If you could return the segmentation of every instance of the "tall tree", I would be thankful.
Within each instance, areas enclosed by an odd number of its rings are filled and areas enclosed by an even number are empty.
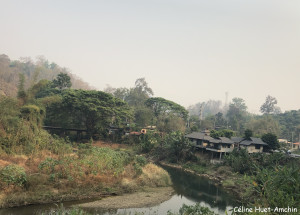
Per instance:
[[[298,130],[297,132],[297,127],[300,126],[300,108],[299,110],[295,110],[287,111],[278,115],[277,115],[273,117],[279,121],[279,122],[281,133],[281,137],[284,138],[288,139],[290,141],[295,141],[297,137],[299,137],[300,134]]]
[[[215,128],[226,128],[227,126],[227,122],[223,116],[223,113],[219,112],[215,115],[215,121],[214,125],[215,123]]]
[[[25,78],[24,74],[20,73],[19,76],[18,92],[18,98],[23,101],[21,102],[24,104],[26,101],[27,94],[26,94],[24,85],[25,83]]]
[[[60,90],[70,88],[72,86],[71,79],[69,75],[65,73],[59,73],[56,78],[52,81],[54,87],[56,87],[60,89]]]
[[[218,112],[222,112],[222,106],[221,108],[222,103],[221,101],[215,100],[210,100],[206,102],[200,102],[194,105],[188,107],[188,112],[189,110],[190,115],[194,115],[198,116],[199,119],[201,113],[201,118],[203,119],[208,116],[217,114]]]
[[[249,129],[246,129],[244,133],[244,137],[245,139],[250,140],[250,139],[253,135],[253,131]]]
[[[261,139],[266,143],[267,143],[270,148],[274,150],[279,148],[279,144],[278,139],[276,135],[271,133],[266,133],[268,134],[264,134]]]
[[[270,114],[276,112],[278,112],[278,107],[274,106],[277,104],[277,100],[276,98],[269,95],[266,98],[266,100],[264,104],[260,107],[260,111],[264,114]]]
[[[273,133],[277,135],[281,134],[280,133],[280,127],[277,119],[276,119],[271,115],[264,115],[262,116],[256,116],[252,118],[246,123],[246,127],[247,129],[251,129],[255,134],[260,136],[264,134],[265,133]]]
[[[172,101],[170,101],[160,97],[152,97],[145,101],[146,106],[150,108],[153,112],[155,117],[156,123],[164,131],[173,130],[167,128],[170,127],[176,128],[177,127],[173,125],[177,118],[178,125],[179,124],[185,124],[184,121],[187,120],[188,114],[187,110],[182,106]],[[181,120],[178,119],[181,118]],[[181,127],[183,126],[178,126]]]
[[[230,125],[233,130],[241,132],[241,128],[242,124],[245,120],[247,107],[244,100],[241,98],[234,98],[233,97],[232,102],[229,106],[229,108],[227,114],[228,121]]]
[[[135,81],[135,87],[130,89],[126,96],[125,101],[128,102],[129,105],[134,106],[143,106],[145,101],[151,96],[153,95],[153,91],[152,90],[148,85],[148,84],[145,80],[145,78],[140,78]],[[121,90],[120,92],[122,92]]]
[[[145,79],[146,78],[141,78],[137,79],[135,83],[135,87],[138,91],[142,93],[143,92],[149,96],[149,97],[153,95],[154,94],[152,89],[148,86],[148,84]]]
[[[153,95],[153,92],[146,81],[145,78],[140,78],[135,81],[135,86],[129,89],[127,88],[114,88],[110,86],[108,86],[103,90],[106,92],[126,102],[133,108],[134,112],[135,122],[134,127],[139,130],[141,128],[145,126],[150,125],[152,124],[153,114],[152,110],[149,107],[145,106],[145,101]]]
[[[155,116],[158,117],[161,115],[172,113],[181,117],[184,119],[187,119],[188,113],[186,109],[182,106],[172,101],[159,97],[154,97],[150,98],[145,102],[146,106],[150,107],[153,111]]]

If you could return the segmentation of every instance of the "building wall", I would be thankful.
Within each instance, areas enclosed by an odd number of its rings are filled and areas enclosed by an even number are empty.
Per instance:
[[[298,144],[293,144],[292,150],[293,149],[295,150],[300,149],[300,145]]]
[[[246,148],[249,154],[250,153],[262,153],[263,151],[263,146],[260,146],[260,149],[256,149],[255,146],[256,145],[252,145],[248,146],[241,146],[241,148]]]
[[[288,142],[288,140],[286,139],[278,139],[279,144],[280,143],[284,143],[287,144]]]
[[[221,152],[232,152],[234,148],[234,144],[232,144],[231,143],[230,148],[222,146],[221,147]]]

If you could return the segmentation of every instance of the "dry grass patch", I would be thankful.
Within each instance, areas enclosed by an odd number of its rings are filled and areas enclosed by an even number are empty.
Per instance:
[[[154,164],[150,163],[148,164],[142,168],[143,173],[142,174],[138,179],[138,183],[144,186],[157,187],[163,187],[171,185],[171,179],[168,173],[168,172]]]
[[[1,166],[1,160],[3,163],[3,161],[8,164],[16,164],[24,167],[25,165],[25,163],[28,158],[27,156],[23,155],[11,155],[5,154],[1,156],[0,164]]]
[[[121,186],[125,191],[130,192],[136,191],[138,188],[138,184],[137,186],[136,180],[129,178],[123,178],[121,182]]]

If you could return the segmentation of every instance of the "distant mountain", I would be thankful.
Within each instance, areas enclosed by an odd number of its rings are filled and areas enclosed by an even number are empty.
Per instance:
[[[54,63],[50,63],[43,57],[39,57],[37,61],[33,62],[30,58],[22,58],[19,60],[11,60],[7,55],[3,54],[0,57],[0,95],[12,96],[16,96],[17,94],[19,79],[19,73],[24,74],[25,78],[25,89],[42,79],[53,80],[60,72],[67,73],[71,78],[72,88],[77,89],[94,89],[89,84],[81,80],[80,78],[73,74],[65,68],[61,67]]]

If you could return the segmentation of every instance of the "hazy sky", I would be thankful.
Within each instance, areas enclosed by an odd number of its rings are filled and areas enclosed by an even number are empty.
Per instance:
[[[97,89],[102,90],[109,84],[114,87],[132,87],[137,78],[144,77],[156,95],[174,101],[186,107],[192,104],[210,99],[225,101],[225,91],[229,92],[229,100],[236,96],[244,99],[251,112],[258,112],[267,95],[276,97],[281,110],[300,109],[300,0],[294,0],[130,0],[87,0],[83,1],[67,0],[0,0],[0,54],[6,54],[13,60],[23,57],[34,58],[39,55],[44,55],[47,59],[67,68]]]

